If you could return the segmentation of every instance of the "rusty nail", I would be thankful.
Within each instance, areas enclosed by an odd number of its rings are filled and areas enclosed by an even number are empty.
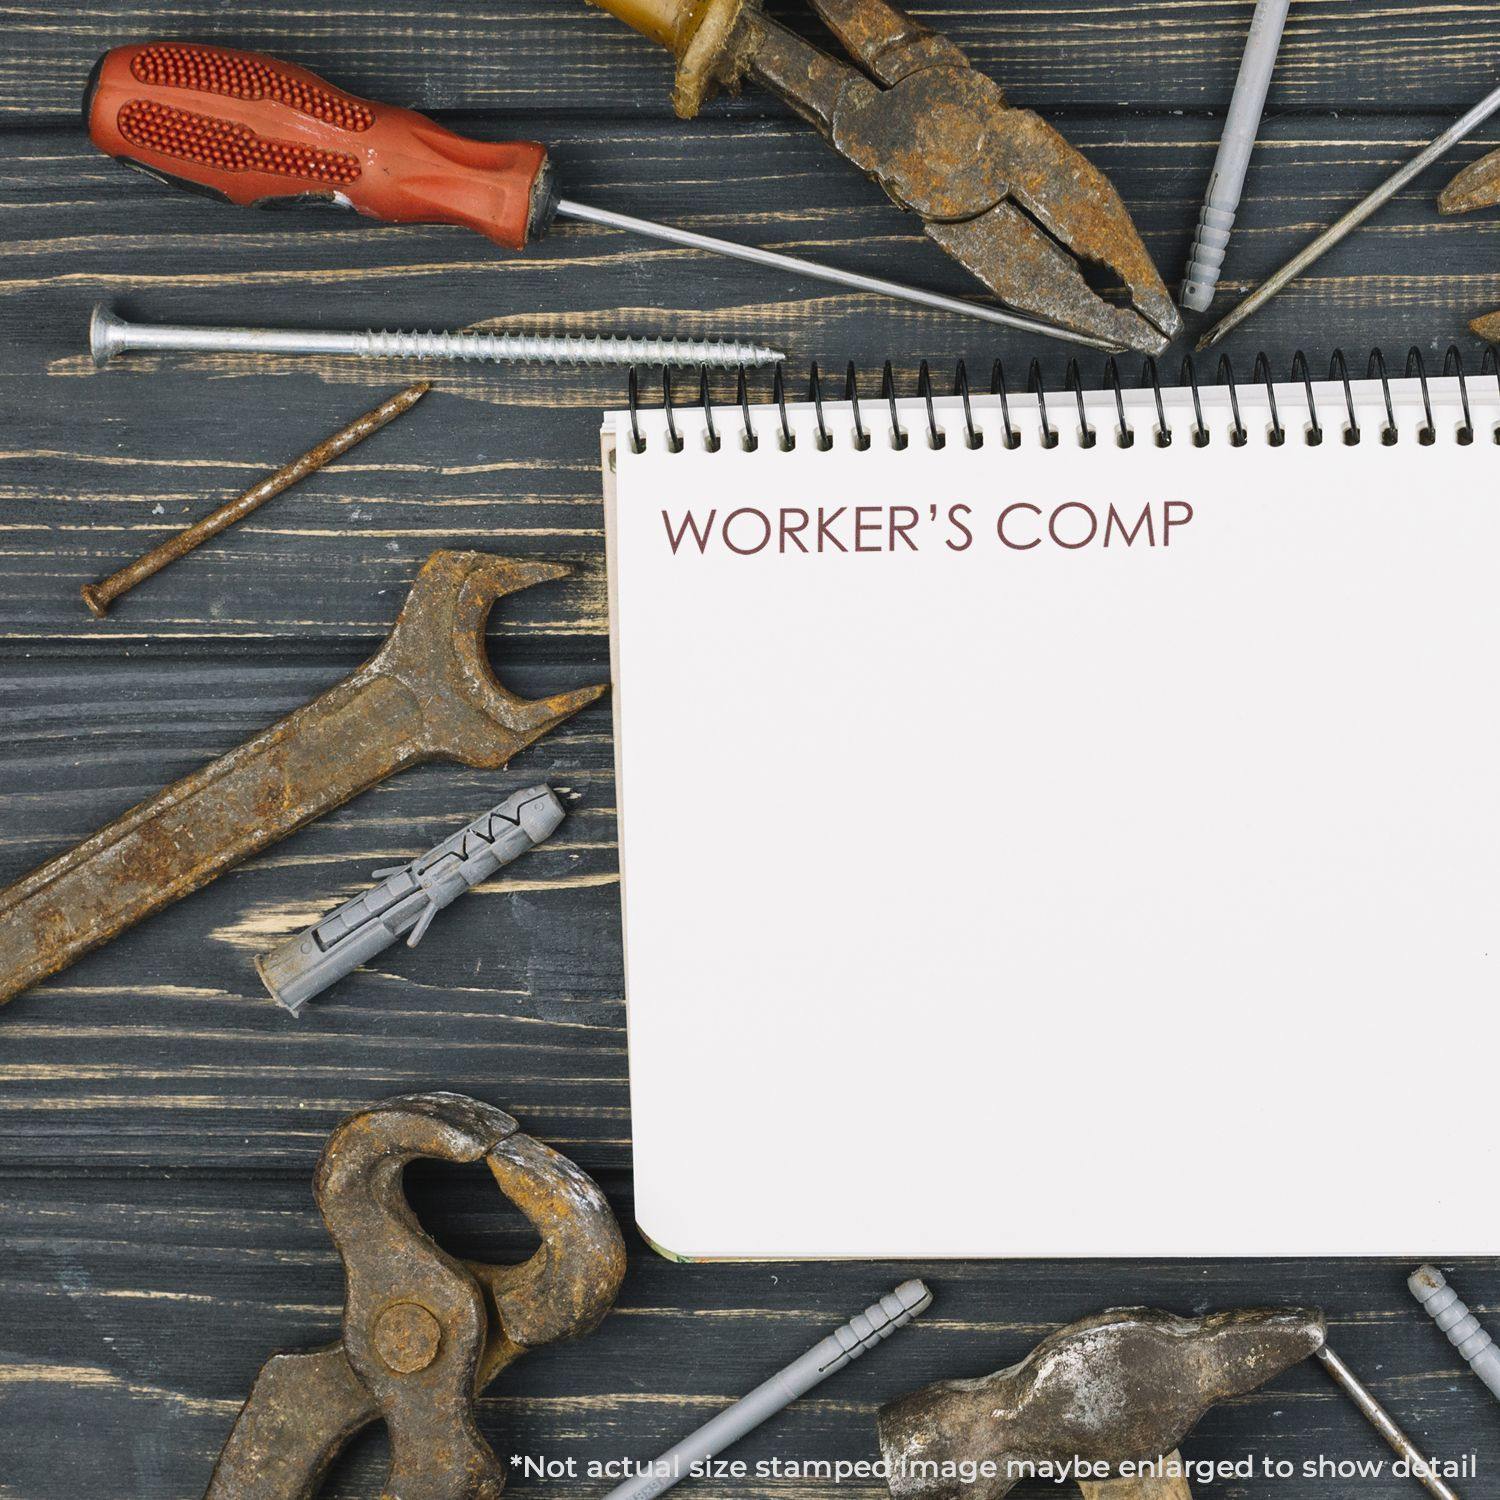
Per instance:
[[[85,585],[81,591],[82,599],[95,618],[104,618],[113,602],[172,563],[228,529],[271,500],[335,461],[415,406],[432,389],[429,381],[411,386],[369,412],[200,521],[180,531],[143,556],[98,583]]]

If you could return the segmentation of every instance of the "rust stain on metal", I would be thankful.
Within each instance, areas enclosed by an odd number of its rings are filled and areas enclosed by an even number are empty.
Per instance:
[[[506,1468],[477,1430],[474,1401],[498,1373],[528,1350],[592,1331],[614,1303],[626,1267],[619,1226],[595,1183],[571,1162],[520,1131],[513,1117],[455,1093],[396,1098],[345,1120],[330,1137],[314,1177],[317,1203],[346,1270],[346,1299],[341,1340],[314,1352],[275,1355],[265,1364],[218,1460],[205,1500],[312,1500],[332,1462],[355,1433],[383,1418],[392,1442],[386,1497],[419,1494],[430,1500],[495,1500],[506,1485]],[[538,1231],[542,1247],[524,1264],[501,1266],[456,1262],[423,1233],[404,1197],[401,1173],[420,1156],[458,1163],[485,1161],[501,1189]]]
[[[184,528],[146,554],[99,582],[82,586],[81,597],[94,617],[104,619],[115,600],[231,527],[270,501],[340,458],[410,410],[431,390],[431,382],[421,382],[394,396],[193,525]]]
[[[566,575],[567,567],[472,552],[439,551],[422,568],[391,634],[379,651],[350,677],[237,749],[183,779],[0,893],[0,1003],[241,862],[394,773],[424,761],[443,760],[495,770],[608,690],[601,684],[535,701],[521,699],[496,680],[486,649],[486,628],[493,604],[505,596]]]
[[[683,117],[693,117],[715,87],[737,88],[746,76],[770,89],[813,125],[840,154],[876,180],[895,203],[923,218],[928,235],[1010,306],[1123,347],[1159,354],[1181,329],[1181,319],[1123,203],[1107,178],[1037,115],[1008,106],[1000,86],[973,68],[959,47],[885,0],[810,0],[813,8],[860,67],[838,60],[764,15],[757,0],[594,0],[635,28],[668,46],[679,60],[674,105]],[[1089,287],[1074,257],[1107,267],[1121,278],[1135,310],[1109,304]]]

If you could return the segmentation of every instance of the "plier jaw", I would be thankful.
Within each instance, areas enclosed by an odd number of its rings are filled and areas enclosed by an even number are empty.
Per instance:
[[[1441,214],[1452,215],[1500,206],[1500,151],[1493,151],[1461,170],[1439,194],[1438,205]],[[1500,310],[1473,319],[1469,326],[1474,334],[1489,343],[1500,343]]]
[[[717,86],[736,88],[746,76],[775,93],[818,130],[839,153],[877,181],[893,202],[922,218],[927,235],[980,279],[1008,306],[1119,347],[1159,354],[1181,329],[1181,319],[1124,206],[1109,180],[1036,114],[1007,105],[1001,87],[972,67],[958,47],[885,0],[810,0],[859,67],[836,58],[763,15],[757,0],[599,0],[605,7],[671,48],[680,60],[674,102],[678,113],[690,118]],[[1133,310],[1106,302],[1085,281],[1079,260],[1111,269],[1127,289]]]

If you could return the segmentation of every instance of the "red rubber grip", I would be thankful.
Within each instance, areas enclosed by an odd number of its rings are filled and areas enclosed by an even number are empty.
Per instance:
[[[91,138],[101,151],[173,182],[206,190],[244,207],[318,198],[339,202],[386,223],[446,223],[468,227],[509,248],[519,249],[546,229],[552,209],[552,177],[545,147],[529,142],[483,143],[453,134],[418,113],[354,98],[302,68],[261,55],[190,43],[158,43],[114,49],[99,63],[86,106]]]

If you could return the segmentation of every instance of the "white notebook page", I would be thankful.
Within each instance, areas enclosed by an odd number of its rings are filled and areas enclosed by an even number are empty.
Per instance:
[[[1157,446],[1152,393],[1126,393],[1134,446],[1118,446],[1114,395],[1089,395],[1096,446],[1082,447],[1073,395],[1047,398],[1058,446],[1043,448],[1035,400],[1010,397],[1019,446],[1007,451],[998,402],[974,398],[975,449],[956,401],[936,404],[946,446],[930,446],[924,405],[901,403],[907,448],[892,448],[888,405],[863,402],[869,451],[857,451],[848,407],[825,405],[826,452],[812,407],[789,407],[795,450],[782,451],[776,407],[752,407],[759,450],[743,451],[737,408],[715,409],[720,451],[707,451],[702,412],[679,409],[675,454],[660,410],[638,413],[645,451],[632,452],[628,417],[609,417],[611,578],[637,1219],[655,1245],[679,1257],[1458,1255],[1500,1251],[1493,1088],[1500,953],[1500,506],[1496,382],[1469,382],[1476,439],[1462,446],[1456,382],[1432,380],[1433,444],[1416,382],[1392,382],[1400,438],[1387,447],[1380,385],[1354,386],[1362,442],[1346,446],[1343,389],[1314,387],[1325,440],[1311,447],[1302,386],[1276,388],[1286,442],[1273,446],[1264,388],[1241,385],[1242,447],[1223,390],[1202,391],[1208,446],[1194,446],[1192,400],[1166,393],[1171,446]]]

